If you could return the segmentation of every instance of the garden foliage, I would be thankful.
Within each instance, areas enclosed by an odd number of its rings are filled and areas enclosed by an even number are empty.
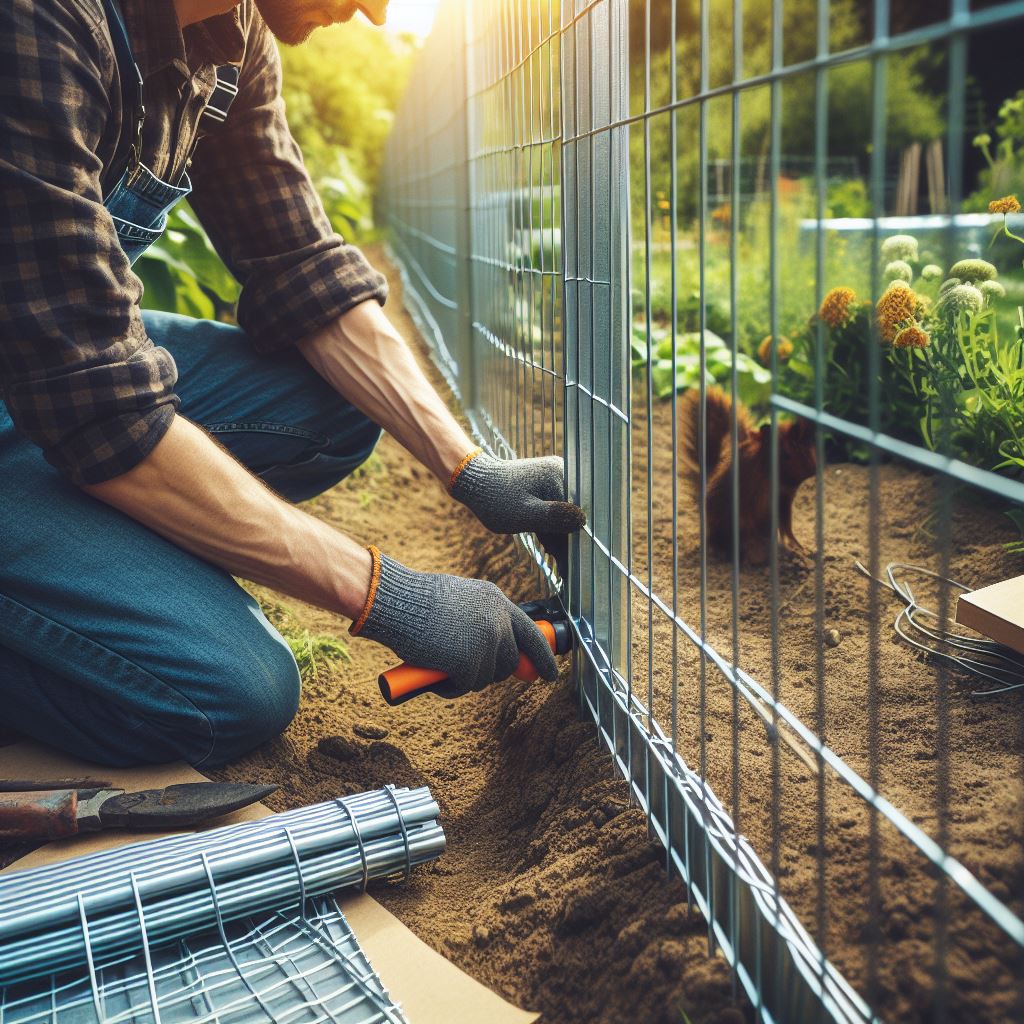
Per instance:
[[[879,258],[886,284],[876,303],[864,302],[851,287],[835,287],[827,293],[817,313],[793,339],[794,353],[782,369],[777,389],[808,404],[815,404],[816,364],[822,374],[824,405],[829,412],[860,423],[869,422],[872,384],[878,389],[880,426],[889,433],[983,468],[1013,475],[1024,475],[1024,312],[1014,307],[1014,325],[1006,331],[1010,303],[995,264],[975,257],[957,260],[946,270],[922,257],[915,237],[897,234],[882,241]],[[1020,210],[1014,196],[992,202],[991,212],[1004,214],[1003,237],[1015,238],[1005,226],[1005,213]],[[872,345],[882,346],[874,383],[869,372]],[[854,457],[867,454],[847,447],[845,454]],[[842,449],[841,438],[832,443]]]

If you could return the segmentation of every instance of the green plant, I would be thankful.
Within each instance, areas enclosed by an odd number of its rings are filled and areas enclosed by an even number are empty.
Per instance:
[[[318,177],[315,182],[316,187],[332,225],[346,238],[367,237],[374,228],[372,204],[373,198],[369,185],[356,171],[347,153],[341,148],[334,153],[334,164],[331,171]]]
[[[824,394],[824,407],[831,414],[856,422],[867,422],[869,395],[869,346],[872,342],[872,305],[860,300],[852,288],[836,287],[827,293],[817,313],[808,320],[803,328],[790,336],[794,351],[790,359],[779,368],[778,391],[809,406],[815,406],[819,376]],[[826,433],[829,457],[838,460],[865,461],[869,454],[868,448],[841,435]]]
[[[343,642],[333,637],[311,633],[308,629],[297,629],[293,631],[284,629],[282,633],[298,665],[303,682],[313,681],[319,678],[319,668],[323,663],[339,660],[351,661],[347,648]]]
[[[879,303],[880,326],[884,341],[891,342],[887,360],[899,377],[892,401],[906,419],[915,420],[924,445],[986,469],[1016,475],[1024,474],[1024,330],[1016,329],[1013,341],[1000,339],[999,307],[1006,294],[995,265],[983,259],[961,259],[951,266],[948,278],[938,287],[934,302],[921,302],[901,311],[899,302]],[[1024,324],[1024,312],[1018,309],[1018,319]]]
[[[728,390],[731,386],[733,367],[735,363],[738,395],[741,401],[755,413],[765,413],[771,393],[772,373],[743,351],[734,354],[729,345],[717,335],[707,329],[704,333],[704,380],[709,386],[717,384]],[[676,338],[674,361],[671,333],[665,328],[651,328],[651,375],[653,391],[658,398],[669,398],[673,392],[699,386],[701,378],[701,336],[699,332],[686,332]],[[634,373],[644,374],[647,366],[647,332],[643,324],[633,324],[632,348]]]
[[[281,601],[277,595],[265,588],[247,584],[247,588],[256,600],[267,619],[278,631],[284,639],[296,660],[303,683],[319,679],[319,668],[325,663],[338,660],[351,661],[347,645],[336,637],[313,633],[296,621],[296,613],[291,606]]]
[[[986,131],[974,137],[973,144],[983,155],[987,165],[979,177],[979,188],[965,201],[965,208],[971,210],[984,210],[992,196],[1004,195],[1019,187],[1024,177],[1024,88],[1004,101],[999,109],[995,130],[996,140]]]
[[[136,262],[134,270],[144,283],[143,308],[170,311],[205,319],[228,318],[238,295],[238,284],[220,259],[195,214],[186,204],[180,204],[170,213],[165,234]]]
[[[858,218],[870,216],[871,204],[867,186],[863,179],[855,178],[829,183],[827,194],[827,216],[835,218]]]
[[[909,390],[918,403],[920,435],[928,448],[947,452],[982,468],[1019,475],[1024,472],[1024,342],[1020,337],[1008,344],[1000,341],[995,311],[989,307],[979,310],[959,309],[942,321],[943,312],[929,322],[932,328],[928,345],[920,348],[890,349],[890,359],[900,368]]]
[[[282,90],[290,127],[334,227],[350,241],[364,241],[374,235],[373,201],[385,141],[392,127],[394,110],[403,94],[416,50],[414,41],[355,22],[319,30],[300,47],[280,47],[283,75]]]

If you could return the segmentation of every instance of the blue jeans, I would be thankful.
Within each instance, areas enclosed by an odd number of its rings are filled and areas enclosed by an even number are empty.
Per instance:
[[[227,573],[186,552],[67,482],[14,428],[5,406],[0,402],[0,723],[88,760],[115,766],[182,760],[211,768],[237,757],[281,732],[294,716],[299,700],[300,676],[288,646],[247,593]],[[256,354],[240,328],[161,313],[145,313],[145,324],[152,339],[170,351],[178,366],[182,414],[201,425],[280,494],[295,502],[318,494],[345,477],[371,454],[381,429],[335,393],[293,349],[269,356]]]

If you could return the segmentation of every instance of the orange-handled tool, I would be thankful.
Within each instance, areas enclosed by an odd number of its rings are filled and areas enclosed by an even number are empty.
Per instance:
[[[382,696],[389,705],[395,706],[422,694],[430,692],[449,698],[460,695],[447,688],[447,676],[444,672],[403,663],[380,674],[378,681]],[[571,648],[572,636],[569,624],[563,617],[553,616],[549,619],[534,619],[556,655],[565,653]],[[514,676],[524,681],[532,682],[538,678],[538,671],[525,654],[521,654]],[[540,602],[532,602],[522,607],[527,609],[537,606]]]

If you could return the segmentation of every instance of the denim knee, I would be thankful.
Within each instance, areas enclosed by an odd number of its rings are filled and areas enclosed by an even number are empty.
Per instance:
[[[211,751],[195,767],[216,767],[241,756],[282,733],[294,718],[299,706],[301,683],[299,669],[288,645],[257,608],[254,613],[255,627],[247,637],[239,637],[238,647],[225,655],[217,667],[220,682],[217,699],[204,710],[214,732]]]
[[[350,410],[343,423],[330,431],[330,445],[323,454],[337,461],[339,466],[344,465],[344,475],[348,474],[365,462],[373,452],[382,434],[381,427],[357,410]]]

